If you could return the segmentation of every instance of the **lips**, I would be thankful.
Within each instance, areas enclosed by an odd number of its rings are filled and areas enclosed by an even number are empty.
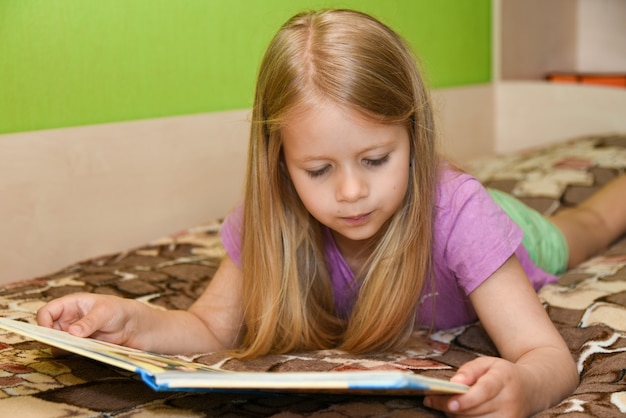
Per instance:
[[[343,220],[352,225],[359,225],[364,223],[368,220],[371,213],[372,212],[369,213],[361,214],[353,216],[346,217],[342,217]]]

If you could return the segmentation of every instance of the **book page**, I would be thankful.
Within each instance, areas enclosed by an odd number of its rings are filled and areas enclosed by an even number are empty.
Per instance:
[[[71,335],[66,332],[0,317],[0,328],[22,335],[61,349],[70,352],[127,370],[135,372],[141,370],[152,374],[165,372],[169,370],[192,371],[196,370],[217,371],[209,366],[180,359],[175,357],[151,353],[127,347],[89,338],[82,338]]]
[[[58,348],[120,368],[138,373],[149,386],[156,390],[252,390],[282,392],[335,392],[391,394],[418,393],[463,393],[469,390],[467,386],[440,379],[426,377],[410,371],[388,370],[274,372],[268,371],[229,371],[172,356],[160,355],[93,339],[76,337],[62,331],[0,317],[0,328],[4,329]]]

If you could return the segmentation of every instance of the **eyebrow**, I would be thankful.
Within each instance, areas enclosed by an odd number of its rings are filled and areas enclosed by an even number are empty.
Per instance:
[[[362,149],[357,152],[357,154],[363,154],[383,148],[388,147],[392,141],[388,140],[383,143],[379,143]],[[306,162],[322,160],[328,160],[333,158],[328,155],[319,154],[321,155],[306,155],[301,158],[298,158],[298,161],[302,162]]]

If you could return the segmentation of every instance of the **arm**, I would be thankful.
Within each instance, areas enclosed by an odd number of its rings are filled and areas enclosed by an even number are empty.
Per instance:
[[[242,272],[227,255],[207,288],[198,300],[186,311],[164,310],[156,309],[134,300],[105,295],[87,294],[73,294],[51,301],[38,311],[37,320],[40,325],[67,331],[71,334],[82,337],[91,337],[148,351],[176,354],[195,352],[206,352],[234,348],[239,344],[242,332]]]
[[[499,416],[527,416],[557,403],[575,389],[579,378],[574,362],[567,346],[547,315],[516,257],[512,256],[488,279],[471,294],[470,298],[483,325],[501,354],[503,358],[482,357],[463,365],[451,380],[473,386],[467,394],[449,397],[427,397],[426,404],[453,414],[476,416],[497,412]]]

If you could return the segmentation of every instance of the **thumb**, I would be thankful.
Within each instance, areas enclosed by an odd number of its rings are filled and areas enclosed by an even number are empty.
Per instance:
[[[84,316],[69,326],[67,330],[69,334],[79,337],[88,337],[92,335],[102,328],[103,325],[102,320],[105,316],[98,314],[98,310],[94,308],[90,311]]]
[[[488,357],[480,357],[467,363],[460,367],[455,375],[450,379],[452,382],[464,384],[470,386],[477,382],[476,381],[490,369],[493,363],[492,359]]]

